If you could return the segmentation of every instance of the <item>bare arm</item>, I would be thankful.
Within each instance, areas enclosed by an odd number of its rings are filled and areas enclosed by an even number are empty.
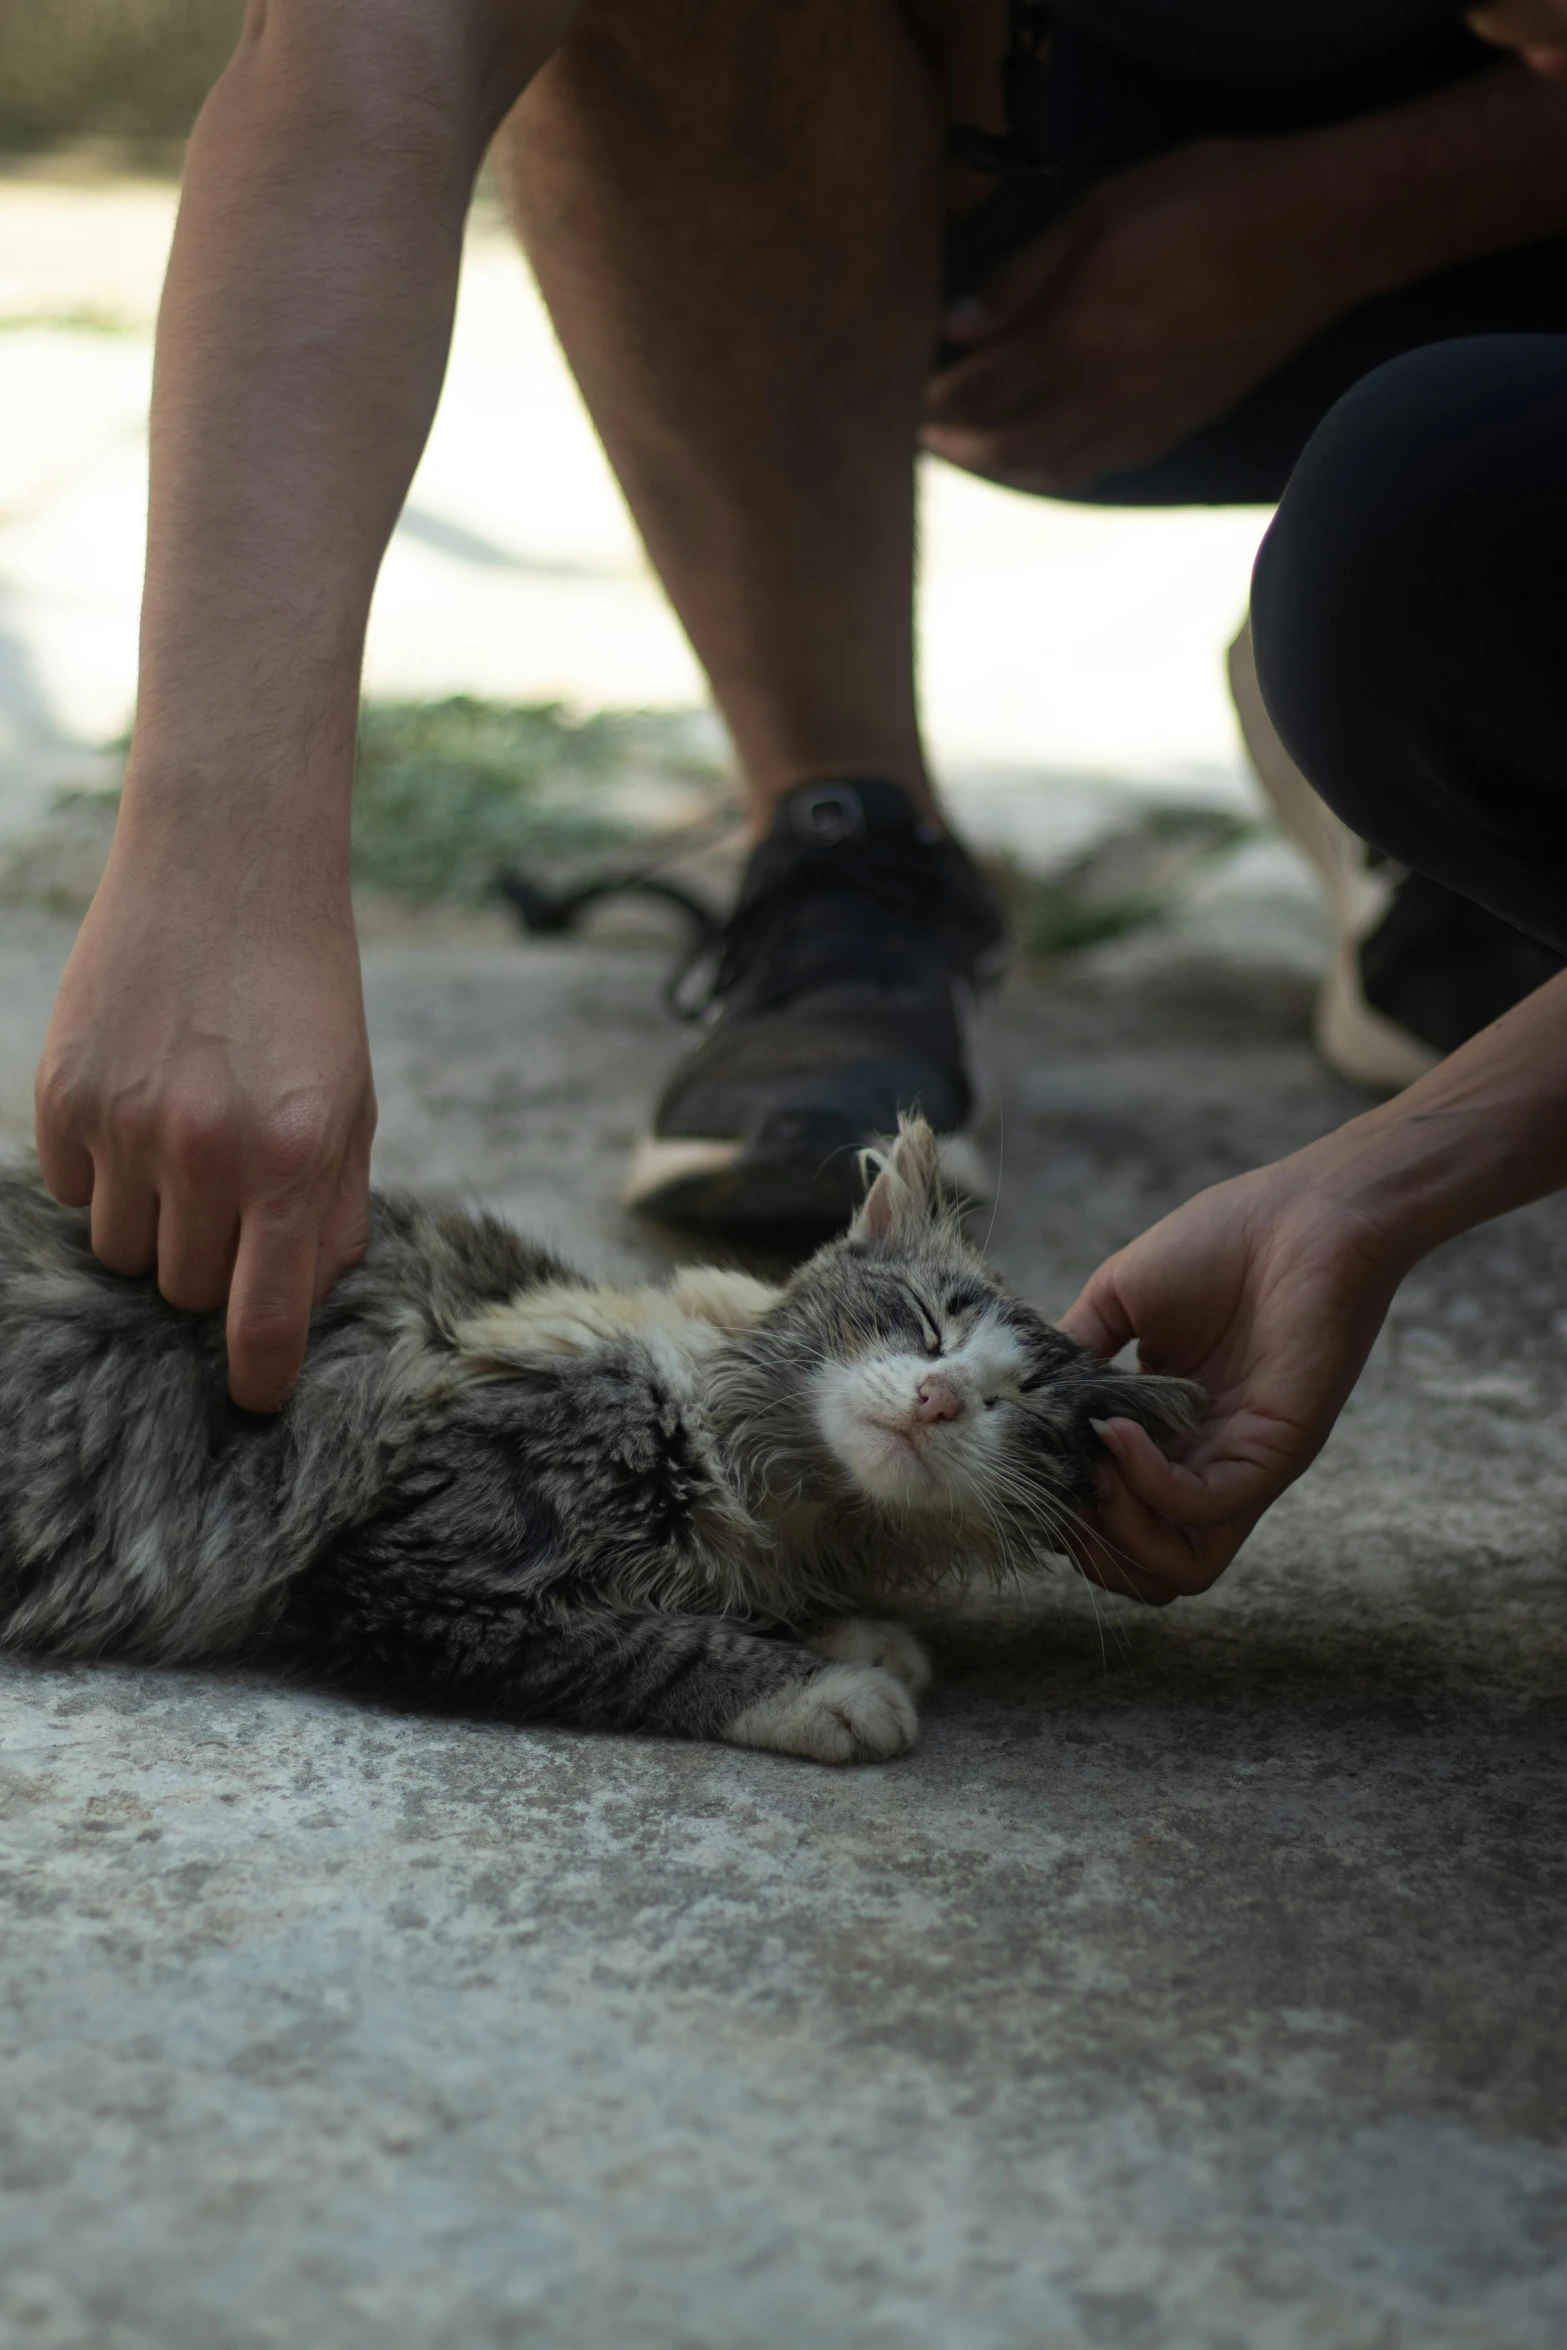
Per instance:
[[[152,412],[150,506],[137,726],[111,862],[65,973],[38,1078],[38,1146],[45,1175],[60,1198],[90,1206],[95,1251],[122,1272],[154,1270],[170,1302],[200,1310],[227,1302],[231,1390],[252,1409],[277,1408],[299,1368],[311,1304],[362,1248],[373,1107],[348,880],[349,799],[363,634],[377,568],[433,415],[448,346],[465,210],[488,135],[571,19],[575,0],[255,0],[237,54],[210,97],[194,133],[158,331]]]
[[[1267,1507],[1317,1456],[1360,1373],[1398,1284],[1421,1257],[1454,1234],[1567,1185],[1567,973],[1550,982],[1401,1095],[1287,1158],[1199,1195],[1102,1265],[1071,1309],[1065,1326],[1106,1355],[1135,1338],[1147,1368],[1197,1377],[1215,1402],[1179,1462],[1168,1461],[1133,1422],[1110,1422],[1106,1440],[1118,1473],[1096,1512],[1084,1563],[1106,1583],[1158,1601],[1205,1589],[1219,1576]]]
[[[1397,108],[1289,136],[1205,140],[1107,178],[948,316],[948,335],[974,349],[932,382],[926,439],[938,455],[1016,486],[1050,493],[1159,456],[1230,409],[1312,337],[1359,303],[1452,264],[1567,232],[1567,90],[1509,62]]]
[[[1337,205],[1345,298],[1342,306],[1413,281],[1439,268],[1567,232],[1567,94],[1510,62],[1387,112],[1300,136],[1298,161],[1327,214]]]

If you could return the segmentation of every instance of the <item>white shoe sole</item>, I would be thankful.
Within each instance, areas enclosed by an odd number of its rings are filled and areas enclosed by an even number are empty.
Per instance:
[[[1244,743],[1279,828],[1320,874],[1329,899],[1335,928],[1334,957],[1317,997],[1313,1026],[1315,1047],[1332,1069],[1356,1085],[1383,1092],[1399,1092],[1438,1065],[1443,1054],[1373,1008],[1365,999],[1359,970],[1358,949],[1385,915],[1397,884],[1394,874],[1367,865],[1364,843],[1319,798],[1278,737],[1263,703],[1257,678],[1248,617],[1228,651],[1229,684]]]

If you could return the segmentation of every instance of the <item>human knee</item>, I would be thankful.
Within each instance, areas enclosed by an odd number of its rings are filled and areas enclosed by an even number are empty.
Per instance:
[[[1554,576],[1567,514],[1567,338],[1499,337],[1432,346],[1378,369],[1339,402],[1307,444],[1259,555],[1253,582],[1253,625],[1259,683],[1279,734],[1316,788],[1361,835],[1402,855],[1411,811],[1394,804],[1439,777],[1439,746],[1472,729],[1477,711],[1491,711],[1499,728],[1517,724],[1499,671],[1526,667],[1547,620],[1530,585]]]

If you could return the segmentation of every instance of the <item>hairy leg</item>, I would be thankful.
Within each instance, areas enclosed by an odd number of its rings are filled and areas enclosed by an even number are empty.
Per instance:
[[[589,0],[575,29],[511,116],[496,151],[509,203],[562,341],[649,551],[711,681],[764,824],[773,799],[815,776],[880,773],[931,805],[916,708],[912,631],[915,438],[938,314],[945,110],[935,72],[895,0]]]

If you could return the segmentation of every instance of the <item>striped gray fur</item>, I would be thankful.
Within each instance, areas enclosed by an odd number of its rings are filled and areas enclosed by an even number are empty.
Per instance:
[[[929,1129],[906,1124],[855,1224],[778,1289],[713,1269],[626,1291],[585,1281],[494,1218],[404,1196],[376,1196],[367,1253],[318,1310],[297,1390],[277,1419],[250,1418],[227,1400],[221,1319],[172,1310],[148,1282],[111,1275],[90,1254],[85,1214],[57,1205],[31,1171],[0,1176],[0,1641],[61,1656],[264,1661],[515,1718],[733,1739],[838,1761],[894,1753],[911,1742],[922,1663],[912,1638],[862,1615],[960,1575],[1029,1573],[1058,1552],[1062,1515],[1089,1491],[1098,1447],[1088,1422],[1120,1412],[1163,1432],[1188,1424],[1200,1399],[1182,1383],[1111,1373],[1002,1289],[943,1204]]]

